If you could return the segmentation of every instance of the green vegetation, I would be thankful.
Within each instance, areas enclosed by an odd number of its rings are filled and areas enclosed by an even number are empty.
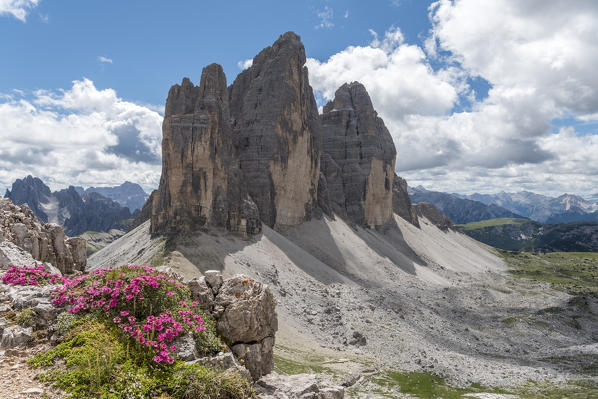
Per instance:
[[[238,374],[212,370],[196,365],[187,365],[180,361],[170,365],[159,364],[152,361],[144,347],[124,339],[117,327],[109,324],[95,317],[86,317],[75,322],[62,341],[57,346],[45,353],[39,354],[29,362],[34,366],[47,368],[39,377],[41,381],[51,381],[74,397],[81,398],[119,398],[123,397],[140,398],[152,397],[165,394],[173,398],[217,398],[238,399],[249,398],[253,396],[251,385]],[[67,367],[60,367],[61,362]]]
[[[507,393],[506,391],[498,389],[488,389],[483,387],[478,384],[474,384],[466,388],[457,388],[449,386],[442,378],[432,374],[423,372],[407,372],[387,371],[373,381],[382,387],[390,388],[397,387],[399,392],[423,399],[434,399],[438,398],[449,399],[459,399],[464,398],[464,394],[485,392],[486,393]],[[382,390],[380,393],[384,394]]]
[[[536,281],[548,283],[555,289],[568,292],[573,295],[580,295],[589,294],[598,295],[598,253],[592,252],[557,252],[540,254],[534,253],[501,251],[499,251],[510,267],[510,273],[519,278],[524,278]]]
[[[35,314],[32,309],[28,308],[25,308],[20,312],[16,315],[15,320],[16,323],[20,325],[27,325],[31,324],[34,320]]]
[[[531,221],[527,219],[517,218],[497,218],[495,219],[491,219],[475,222],[471,222],[466,224],[462,224],[458,225],[458,226],[467,231],[472,230],[488,227],[506,225],[516,225],[526,223]]]

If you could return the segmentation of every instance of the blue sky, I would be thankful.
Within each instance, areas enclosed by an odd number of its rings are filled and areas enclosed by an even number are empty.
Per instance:
[[[215,62],[223,66],[229,82],[240,72],[238,62],[252,57],[286,31],[291,30],[301,35],[308,57],[324,59],[348,46],[370,43],[372,37],[370,29],[383,33],[391,26],[400,26],[408,42],[417,42],[431,28],[426,14],[429,1],[407,0],[396,2],[389,0],[376,1],[374,6],[369,2],[340,0],[320,1],[241,1],[211,2],[184,0],[180,1],[117,1],[43,0],[29,14],[26,22],[7,17],[0,19],[0,37],[19,38],[1,43],[3,61],[0,65],[0,92],[8,92],[14,89],[56,89],[68,87],[74,79],[90,78],[98,88],[114,88],[122,98],[135,102],[162,105],[170,86],[187,76],[197,83],[203,66]],[[111,59],[113,63],[99,62],[99,56]],[[331,17],[317,16],[331,9]]]
[[[161,115],[169,87],[186,76],[197,84],[203,66],[215,62],[223,66],[230,84],[247,61],[289,29],[301,35],[306,50],[310,81],[320,105],[333,98],[335,90],[345,82],[358,80],[365,85],[380,116],[384,119],[397,148],[397,172],[412,184],[443,191],[467,193],[528,190],[551,195],[565,193],[591,194],[598,192],[598,55],[598,2],[591,0],[562,1],[556,0],[434,0],[379,0],[370,2],[341,0],[200,2],[196,1],[0,0],[0,144],[0,189],[29,174],[39,176],[55,190],[71,184],[86,186],[116,185],[125,180],[139,182],[147,191],[157,187],[161,171]]]

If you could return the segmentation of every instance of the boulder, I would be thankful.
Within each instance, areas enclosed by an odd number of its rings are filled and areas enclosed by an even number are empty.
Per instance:
[[[326,386],[316,378],[316,374],[303,374],[284,376],[275,373],[271,373],[257,381],[255,387],[260,398],[267,399],[276,399],[280,398],[297,399],[340,399],[344,398],[344,387],[340,386]]]
[[[32,332],[32,328],[28,327],[26,328],[18,325],[14,325],[9,327],[4,328],[0,342],[0,348],[12,348],[28,342],[33,338],[31,336]]]
[[[216,321],[218,332],[227,344],[231,346],[232,351],[249,372],[252,378],[256,380],[262,376],[271,372],[273,367],[273,349],[275,341],[275,333],[278,328],[277,315],[275,309],[276,303],[273,295],[268,287],[243,275],[237,275],[230,279],[224,280],[214,299],[214,310],[212,314]]]
[[[198,353],[196,347],[195,341],[192,334],[186,334],[177,337],[173,342],[176,347],[175,353],[181,360],[190,361],[198,358]]]
[[[221,272],[216,270],[209,270],[205,272],[204,271],[205,281],[207,284],[212,290],[214,294],[217,294],[219,290],[223,283],[223,278]]]
[[[275,310],[276,302],[272,293],[268,287],[244,275],[237,275],[232,278],[224,281],[215,299],[215,308],[219,309],[217,319],[217,328],[222,337],[230,344],[259,342],[268,337],[273,337],[278,327],[277,316]]]
[[[321,116],[323,136],[323,151],[321,163],[321,170],[325,178],[328,201],[333,212],[354,223],[369,227],[383,226],[391,221],[393,213],[392,202],[394,171],[396,152],[391,135],[374,109],[369,96],[364,86],[357,82],[342,85],[336,92],[334,100],[325,105]]]
[[[317,106],[309,81],[304,47],[299,36],[291,31],[281,35],[273,45],[262,50],[253,60],[252,66],[239,74],[229,89],[230,109],[235,140],[244,179],[251,197],[259,210],[259,217],[263,223],[277,230],[282,230],[310,219],[317,204],[317,192],[320,167],[321,130]]]
[[[192,299],[199,302],[199,306],[206,312],[211,313],[214,305],[214,293],[212,289],[206,282],[205,276],[203,276],[198,278],[194,278],[187,283],[192,295]]]
[[[262,376],[268,374],[272,371],[274,364],[273,354],[274,342],[274,337],[266,337],[261,342],[250,344],[246,344],[242,343],[232,346],[232,350],[235,355],[247,369],[254,380],[258,380]]]

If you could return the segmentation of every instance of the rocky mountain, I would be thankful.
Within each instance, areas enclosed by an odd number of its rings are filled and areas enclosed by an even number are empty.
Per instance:
[[[256,56],[251,67],[241,73],[228,88],[222,66],[212,64],[203,69],[199,87],[186,78],[170,89],[166,103],[162,147],[163,168],[160,185],[135,224],[141,223],[151,207],[151,231],[155,234],[173,234],[217,227],[246,236],[260,233],[262,223],[280,232],[326,213],[331,217],[338,216],[358,225],[380,227],[392,222],[394,169],[396,151],[390,134],[374,109],[365,87],[357,82],[343,85],[336,93],[334,100],[325,106],[323,114],[319,116],[305,65],[305,51],[299,36],[289,31]],[[405,205],[405,217],[416,223],[407,194],[398,191],[404,198],[394,206]]]
[[[321,170],[324,178],[323,183],[326,187],[329,201],[333,212],[358,224],[373,227],[386,225],[391,219],[393,211],[392,200],[392,188],[395,176],[394,170],[396,151],[390,134],[381,118],[377,116],[365,87],[357,82],[342,85],[336,92],[334,100],[324,106],[322,115],[323,147]]]
[[[91,192],[80,195],[78,191],[74,186],[53,192],[38,178],[29,176],[23,179],[17,179],[13,184],[11,190],[7,190],[5,196],[18,205],[27,204],[36,216],[43,222],[61,225],[70,236],[75,236],[87,231],[95,231],[104,232],[114,228],[119,229],[126,229],[127,220],[133,217],[128,208],[122,206],[116,202],[95,192]]]
[[[76,270],[84,270],[86,263],[86,255],[85,240],[78,238],[67,238],[62,228],[54,224],[45,223],[39,220],[27,205],[15,205],[9,199],[1,198],[0,203],[0,265],[4,268],[12,265],[24,258],[23,251],[31,256],[36,262],[50,264],[55,267],[63,273],[70,273]],[[32,263],[25,266],[33,266]]]
[[[466,234],[479,241],[501,249],[514,251],[569,252],[598,252],[598,223],[592,222],[573,222],[553,224],[545,224],[526,219],[494,219],[466,224],[461,227]]]
[[[119,204],[123,207],[127,207],[132,212],[142,208],[149,196],[139,184],[128,182],[130,181],[125,181],[124,183],[118,186],[108,187],[90,187],[84,190],[81,186],[76,188],[80,195],[94,192],[98,193],[107,198],[111,199]]]
[[[502,207],[522,216],[544,223],[592,220],[592,216],[583,216],[598,211],[598,200],[586,199],[576,195],[564,194],[558,197],[550,197],[526,191],[513,193],[501,192],[497,194],[480,194],[464,195],[454,194],[462,198],[476,200],[488,205],[496,205]],[[553,222],[548,222],[550,218]]]
[[[426,190],[420,187],[410,189],[410,195],[412,203],[430,203],[447,216],[455,223],[460,224],[496,218],[519,218],[521,216],[495,204],[486,204],[476,200],[460,198],[456,195],[440,192]]]

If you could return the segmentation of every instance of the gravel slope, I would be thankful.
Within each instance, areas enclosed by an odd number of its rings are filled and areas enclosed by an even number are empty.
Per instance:
[[[319,351],[363,360],[362,369],[370,366],[432,371],[448,378],[450,382],[461,385],[477,382],[487,385],[516,385],[531,380],[549,379],[558,381],[587,371],[588,362],[594,361],[594,332],[598,330],[598,305],[595,300],[574,298],[545,286],[511,278],[505,273],[506,265],[489,248],[462,234],[453,231],[443,232],[422,218],[420,230],[396,216],[396,226],[382,233],[350,226],[341,220],[314,220],[281,234],[264,226],[260,236],[245,240],[223,233],[200,233],[184,239],[171,240],[165,252],[165,239],[150,238],[148,222],[93,255],[88,262],[89,267],[135,263],[169,264],[188,278],[210,269],[222,270],[225,275],[243,273],[269,284],[279,301],[278,309],[281,327],[277,339],[278,345],[299,350]]]

